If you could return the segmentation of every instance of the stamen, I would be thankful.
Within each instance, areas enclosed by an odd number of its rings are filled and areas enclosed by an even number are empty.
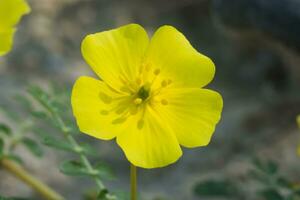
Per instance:
[[[132,115],[133,115],[137,114],[138,110],[138,108],[136,107],[134,107],[130,109],[129,113]]]
[[[142,129],[144,125],[144,120],[142,119],[140,119],[137,124],[138,129]]]
[[[119,106],[119,108],[116,108],[118,109],[114,112],[117,114],[121,114],[125,112],[126,108],[125,106]]]
[[[106,104],[108,104],[112,102],[112,97],[111,97],[106,94],[102,92],[100,92],[99,95],[100,99]]]
[[[145,64],[145,69],[148,73],[150,71],[150,67],[151,68],[149,63]]]
[[[128,93],[133,93],[133,91],[128,88],[129,87],[123,86],[119,89],[123,92]]]
[[[168,101],[166,99],[162,99],[161,102],[162,105],[168,105]]]
[[[138,105],[142,103],[143,100],[141,98],[137,98],[134,100],[134,104]]]
[[[118,118],[112,121],[112,124],[120,124],[126,121],[127,118],[125,117],[122,117]]]
[[[157,69],[154,70],[154,75],[157,75],[155,76],[159,75],[160,71],[161,70],[157,68]]]
[[[131,83],[133,82],[128,82],[126,78],[123,76],[119,75],[119,79],[120,79],[123,85],[120,89],[122,91],[127,93],[131,93],[135,91],[135,84]]]
[[[163,80],[161,83],[162,88],[163,87],[166,87],[168,84],[167,80]]]
[[[141,81],[142,83],[141,78],[137,78],[136,83],[139,85],[141,85]]]
[[[110,112],[106,110],[102,110],[100,111],[101,115],[108,115],[109,113]]]
[[[172,80],[170,79],[168,79],[168,84],[169,86],[172,82]]]

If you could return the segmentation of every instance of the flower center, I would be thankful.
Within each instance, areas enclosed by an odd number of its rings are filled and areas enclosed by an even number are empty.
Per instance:
[[[137,93],[138,98],[140,98],[144,101],[145,100],[149,97],[150,89],[150,88],[144,85],[144,86],[141,87]]]

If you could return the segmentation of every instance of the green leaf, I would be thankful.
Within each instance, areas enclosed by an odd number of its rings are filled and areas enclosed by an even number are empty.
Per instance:
[[[37,86],[33,86],[29,87],[28,91],[31,96],[38,102],[39,102],[41,106],[42,106],[47,110],[51,112],[52,110],[51,106],[49,105],[51,104],[50,101],[50,96],[39,87]]]
[[[20,164],[23,164],[23,161],[21,157],[15,154],[9,153],[11,154],[5,155],[5,158],[11,159],[11,160],[15,161]]]
[[[106,164],[101,162],[102,163],[98,163],[93,167],[97,170],[98,170],[100,178],[105,179],[112,180],[116,179],[116,177],[112,169]]]
[[[0,133],[3,133],[7,135],[7,136],[11,135],[11,130],[9,126],[3,123],[0,123]]]
[[[259,195],[263,197],[266,200],[284,200],[284,198],[277,190],[270,188],[263,190],[259,192]]]
[[[43,150],[39,144],[35,141],[30,138],[24,137],[26,138],[23,138],[22,142],[29,151],[34,155],[38,157],[44,156],[43,155]]]
[[[48,146],[56,149],[61,150],[72,152],[74,152],[75,151],[71,145],[67,143],[60,139],[60,140],[57,139],[53,137],[49,136],[44,136],[43,139],[42,143]]]
[[[104,189],[105,190],[101,190],[98,195],[97,198],[97,200],[107,200],[106,195],[108,194],[108,190]]]
[[[10,119],[13,121],[19,121],[21,120],[19,114],[18,116],[19,112],[18,114],[10,109],[11,108],[5,107],[1,105],[0,110],[2,112]]]
[[[59,140],[55,138],[48,135],[47,136],[43,136],[43,144],[48,145],[46,146],[52,147],[59,150],[62,150],[70,152],[80,153],[84,153],[84,154],[93,156],[97,155],[97,153],[93,147],[88,144],[81,144],[80,147],[76,148],[72,147],[69,143],[65,142],[62,140],[61,139]]]
[[[269,185],[270,183],[270,179],[268,175],[259,170],[253,169],[249,170],[248,173],[249,177],[250,177],[264,184],[265,185]]]
[[[0,140],[0,155],[4,154],[3,153],[4,147],[4,141],[1,137]]]
[[[293,185],[286,179],[283,177],[278,177],[276,180],[277,184],[282,187],[289,189],[292,189]]]
[[[46,119],[48,115],[47,114],[46,112],[40,111],[32,111],[31,113],[33,117],[37,118],[38,119]]]
[[[232,183],[226,180],[208,180],[201,182],[197,183],[195,187],[194,188],[194,193],[199,196],[218,197],[231,197],[235,196],[238,192],[238,190],[236,186]]]
[[[278,167],[277,163],[276,163],[273,161],[269,160],[267,163],[267,167],[269,175],[270,174],[276,174],[278,171]]]
[[[81,147],[84,154],[88,155],[93,156],[97,155],[97,151],[94,149],[96,148],[94,148],[90,145],[86,143],[82,143],[84,144],[80,144],[80,148]]]
[[[294,188],[293,191],[293,193],[299,197],[300,197],[300,189],[298,188]]]
[[[27,198],[13,197],[5,197],[0,195],[0,200],[31,200]]]
[[[93,176],[98,175],[99,172],[97,171],[91,171],[87,169],[86,168],[81,162],[73,160],[69,160],[71,161],[66,161],[61,164],[60,167],[60,171],[65,174],[67,175],[74,176],[82,176],[86,175]]]
[[[97,200],[117,200],[117,197],[114,195],[110,194],[108,190],[106,189],[102,190],[101,190],[98,195],[97,198]]]
[[[115,194],[117,199],[124,200],[130,200],[130,193],[125,191],[114,191],[114,195]]]
[[[299,194],[295,193],[290,193],[292,194],[289,194],[287,198],[284,200],[300,200],[300,194],[298,193]]]
[[[254,166],[258,169],[265,173],[272,175],[276,174],[278,171],[278,167],[277,163],[274,162],[270,160],[264,162],[261,160],[257,158],[254,158],[253,161]]]
[[[23,95],[19,94],[18,93],[15,97],[15,98],[23,107],[28,109],[30,110],[32,106],[30,101]]]

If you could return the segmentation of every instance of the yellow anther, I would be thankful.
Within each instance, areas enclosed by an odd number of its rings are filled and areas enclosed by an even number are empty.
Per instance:
[[[143,63],[143,66],[146,71],[150,71],[150,67],[151,68],[149,63],[145,63],[144,65]]]
[[[103,115],[108,115],[110,113],[106,110],[102,110],[99,112]]]
[[[124,86],[123,86],[119,89],[123,92],[130,93],[132,92],[128,87]]]
[[[154,75],[158,75],[160,73],[160,69],[155,69],[154,71]]]
[[[138,105],[142,103],[143,100],[141,98],[137,98],[134,100],[134,104]]]
[[[106,104],[110,104],[112,101],[113,100],[112,97],[111,97],[106,94],[102,92],[100,92],[99,95],[100,99]]]
[[[112,124],[119,124],[124,123],[127,119],[127,117],[121,117],[114,119],[112,122]]]
[[[144,119],[143,121],[142,119],[138,121],[137,125],[138,129],[142,129],[144,125]]]
[[[166,87],[168,84],[167,80],[163,80],[161,83],[162,88],[163,87]]]
[[[130,109],[129,113],[132,115],[133,115],[137,114],[138,110],[136,107],[134,107]]]
[[[168,101],[166,99],[162,99],[161,101],[162,105],[168,105]]]
[[[167,82],[168,84],[168,85],[172,83],[172,80],[170,79],[169,78]]]
[[[140,78],[137,78],[136,83],[139,85],[141,85],[141,81],[142,82]]]

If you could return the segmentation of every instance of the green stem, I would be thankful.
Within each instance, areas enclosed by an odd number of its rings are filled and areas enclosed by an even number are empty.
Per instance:
[[[92,166],[90,162],[87,158],[83,153],[80,153],[80,157],[81,161],[88,171],[92,172],[96,170],[92,167]],[[74,149],[79,149],[80,147],[79,145],[73,137],[69,134],[66,136],[68,141],[70,142]],[[96,176],[93,177],[96,184],[100,191],[105,190],[106,190],[105,186],[104,185],[100,179]]]
[[[70,130],[65,124],[60,116],[54,112],[51,112],[52,115],[57,122],[58,122],[59,126],[67,139],[74,149],[78,149],[82,148],[80,146],[70,133]],[[88,170],[91,172],[94,172],[95,170],[92,166],[90,162],[87,158],[83,152],[80,153],[80,158],[83,164],[86,168]],[[107,190],[106,188],[98,176],[94,176],[93,178],[100,192],[102,191],[106,191]]]
[[[137,200],[137,169],[135,165],[131,164],[130,165],[130,175],[131,191],[131,200]]]
[[[64,200],[64,199],[61,195],[57,193],[52,189],[48,186],[46,185],[35,177],[28,173],[24,168],[13,161],[9,160],[10,159],[3,158],[0,162],[3,167],[8,171],[31,187],[47,200]]]
[[[74,149],[79,150],[76,152],[80,155],[80,159],[82,163],[89,172],[93,173],[96,171],[93,167],[83,151],[81,147],[70,133],[71,129],[65,124],[63,120],[60,116],[56,109],[53,109],[49,103],[48,103],[42,98],[33,94],[32,94],[35,98],[49,113],[52,119],[55,121],[59,128],[63,133],[65,137],[72,146]],[[116,200],[117,198],[113,195],[109,194],[108,191],[98,176],[93,176],[93,178],[99,190],[99,194],[104,194],[104,198],[108,200]]]

